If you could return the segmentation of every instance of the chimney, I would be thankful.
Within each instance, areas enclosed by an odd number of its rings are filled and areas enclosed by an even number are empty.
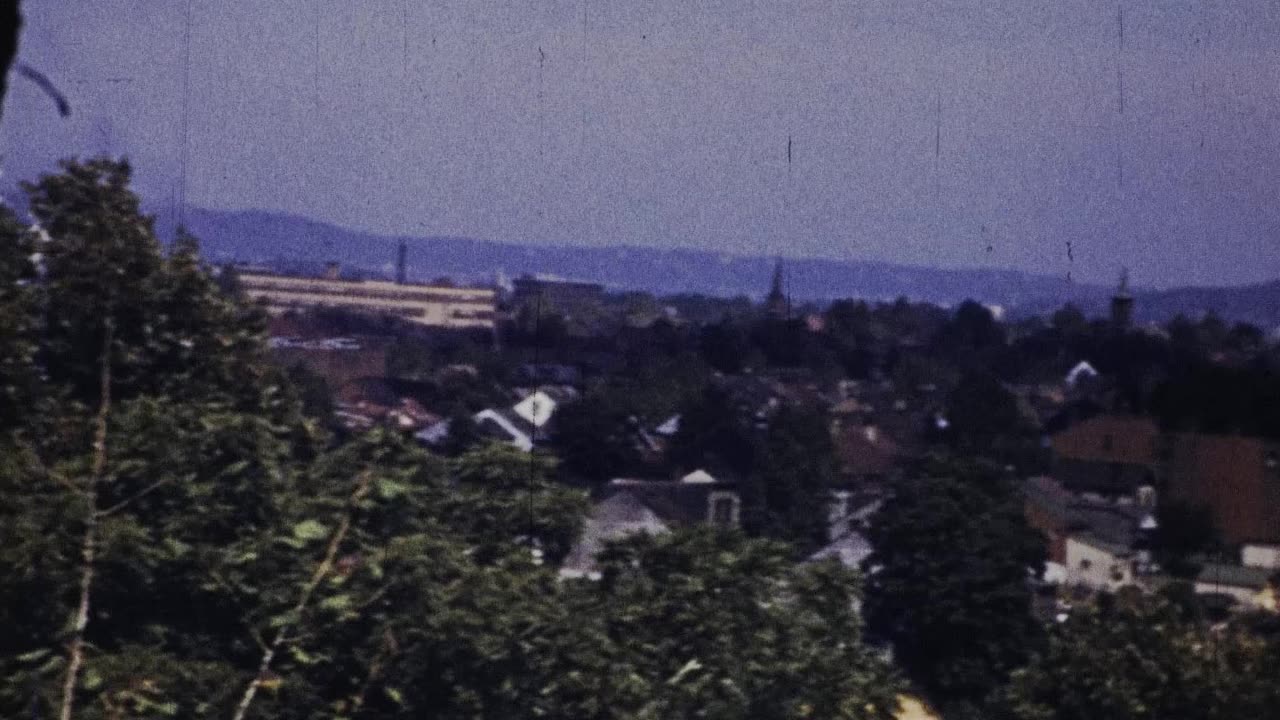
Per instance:
[[[326,265],[324,277],[330,280],[336,280],[340,278],[340,264],[335,261],[329,261]]]
[[[399,243],[396,264],[396,283],[402,285],[406,283],[407,249],[407,243],[402,239]]]

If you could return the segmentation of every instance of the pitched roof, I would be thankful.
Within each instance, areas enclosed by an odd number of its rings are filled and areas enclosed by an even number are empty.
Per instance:
[[[1069,537],[1068,542],[1076,542],[1084,544],[1107,553],[1118,558],[1124,558],[1133,554],[1131,547],[1125,544],[1111,542],[1099,537],[1091,532],[1085,532],[1073,534]]]
[[[631,495],[639,502],[650,509],[667,524],[683,526],[706,522],[708,517],[710,493],[718,491],[734,492],[734,484],[722,481],[702,482],[686,482],[663,480],[623,479],[613,479],[605,488],[606,497],[623,492]]]
[[[1228,543],[1251,541],[1280,542],[1280,494],[1277,490],[1277,470],[1272,466],[1280,461],[1280,446],[1259,438],[1234,435],[1213,435],[1193,433],[1178,433],[1170,436],[1168,461],[1166,467],[1170,496],[1209,506],[1215,522]]]
[[[1028,504],[1053,519],[1060,528],[1069,532],[1080,540],[1090,536],[1095,541],[1116,547],[1131,548],[1138,538],[1139,527],[1150,512],[1135,504],[1127,505],[1076,495],[1068,491],[1052,478],[1037,477],[1028,480],[1023,487],[1024,495]]]
[[[1106,415],[1089,419],[1052,436],[1053,451],[1058,458],[1110,463],[1152,465],[1157,461],[1156,441],[1159,433],[1156,423],[1150,418],[1130,416]]]
[[[1069,385],[1074,386],[1080,379],[1090,377],[1097,377],[1100,373],[1087,361],[1081,361],[1069,371],[1065,378],[1065,382]]]
[[[1208,563],[1203,566],[1197,578],[1198,583],[1259,590],[1265,589],[1269,583],[1273,571],[1267,569],[1215,563]]]
[[[842,473],[852,476],[885,475],[895,468],[898,452],[898,445],[875,427],[853,426],[836,430],[833,438],[836,457]]]
[[[849,531],[808,557],[809,562],[819,561],[830,558],[837,559],[844,567],[859,568],[864,559],[871,555],[873,549],[867,538],[857,531]]]
[[[682,477],[680,481],[686,483],[712,483],[716,482],[715,478],[704,470],[698,469]]]
[[[531,449],[536,428],[512,411],[504,409],[487,409],[475,414],[474,419],[481,433],[487,436],[510,441],[525,450]]]
[[[446,418],[424,427],[415,433],[415,437],[418,441],[428,445],[436,445],[442,442],[448,438],[451,425],[452,419]]]
[[[585,522],[578,540],[562,564],[560,572],[563,577],[590,577],[596,570],[596,558],[607,542],[640,532],[655,534],[665,532],[670,528],[656,513],[633,494],[626,492],[619,492],[594,505]]]
[[[556,410],[558,403],[547,393],[537,390],[524,397],[520,402],[511,407],[511,411],[530,424],[539,427],[545,426]]]
[[[667,419],[661,424],[654,429],[655,433],[665,436],[673,436],[679,431],[681,416],[680,414],[676,414]]]

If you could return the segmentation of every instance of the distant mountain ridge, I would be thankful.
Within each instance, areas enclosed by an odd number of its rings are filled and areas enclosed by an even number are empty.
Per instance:
[[[695,293],[719,296],[762,296],[768,289],[776,259],[762,256],[727,256],[708,251],[627,246],[614,248],[532,245],[454,237],[389,236],[360,232],[296,216],[256,210],[226,211],[192,208],[186,214],[187,228],[201,240],[206,256],[216,262],[251,262],[288,270],[316,269],[329,260],[348,268],[390,277],[398,243],[408,244],[408,277],[421,281],[447,276],[462,282],[491,282],[499,271],[511,278],[528,272],[598,282],[613,291],[637,290],[660,294]],[[787,288],[795,301],[825,301],[847,297],[886,301],[902,296],[949,306],[969,298],[1004,308],[1013,315],[1046,313],[1071,301],[1093,315],[1104,311],[1112,288],[1071,282],[1067,278],[1000,269],[942,269],[861,260],[786,259]],[[1280,282],[1230,288],[1188,288],[1136,293],[1139,320],[1163,320],[1180,311],[1192,315],[1211,308],[1230,319],[1250,321],[1271,328],[1280,323],[1280,286]]]

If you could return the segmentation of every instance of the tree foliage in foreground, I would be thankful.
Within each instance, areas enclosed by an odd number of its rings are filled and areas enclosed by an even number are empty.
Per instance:
[[[1280,705],[1280,683],[1276,683],[1277,646],[1233,628],[1213,630],[1186,620],[1166,602],[1126,594],[1106,604],[1077,613],[1053,630],[1046,648],[1025,669],[1018,671],[992,711],[998,720],[1166,720],[1219,720],[1272,717]]]
[[[446,460],[427,453],[393,432],[378,431],[335,445],[303,411],[299,394],[266,359],[262,318],[215,287],[189,237],[163,252],[128,185],[130,170],[122,161],[75,162],[27,187],[35,231],[0,209],[0,455],[0,716],[96,720],[143,717],[299,720],[346,718],[557,718],[760,717],[886,718],[893,709],[896,684],[859,640],[855,577],[833,566],[792,567],[782,546],[714,532],[627,541],[610,551],[601,583],[561,583],[553,567],[579,532],[586,498],[551,481],[554,461],[493,445]]]
[[[868,569],[867,610],[870,629],[893,644],[897,664],[940,705],[958,712],[980,706],[986,697],[1026,661],[1037,640],[1039,625],[1031,614],[1032,589],[1028,580],[1041,572],[1046,553],[1044,538],[1025,524],[1019,492],[1010,479],[991,467],[947,463],[931,469],[927,477],[904,483],[873,518],[868,537],[876,550],[864,564]]]
[[[759,442],[752,473],[744,484],[744,525],[751,533],[790,542],[802,556],[813,552],[828,540],[828,509],[831,492],[836,483],[837,473],[835,450],[825,415],[819,409],[805,406],[784,406],[776,412]]]
[[[619,717],[652,718],[689,717],[718,718],[893,718],[900,686],[880,658],[861,642],[861,620],[854,606],[859,596],[857,575],[834,562],[795,566],[789,546],[771,541],[746,539],[743,535],[709,528],[657,537],[639,536],[615,544],[601,556],[602,581],[580,585],[574,598],[596,621],[610,644],[625,653],[627,673],[621,691],[636,707]]]

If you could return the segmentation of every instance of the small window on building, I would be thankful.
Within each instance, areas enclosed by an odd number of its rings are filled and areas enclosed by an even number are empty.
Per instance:
[[[1080,570],[1089,570],[1092,564],[1089,559],[1082,559],[1079,564]]]
[[[1114,443],[1113,436],[1109,435],[1103,435],[1102,442],[1102,446],[1104,451],[1112,451],[1114,448]]]

